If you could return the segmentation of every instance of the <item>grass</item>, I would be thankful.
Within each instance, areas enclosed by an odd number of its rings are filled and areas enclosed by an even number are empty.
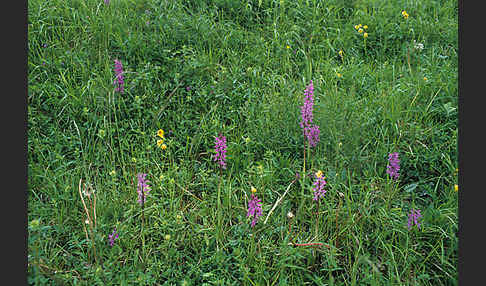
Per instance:
[[[457,1],[332,1],[230,1],[226,0],[172,1],[93,1],[35,1],[28,1],[28,280],[33,285],[440,285],[457,285],[458,210],[457,181],[458,32]],[[304,171],[303,137],[299,124],[304,89],[312,79],[315,89],[314,122],[320,126],[320,142],[306,154]],[[86,214],[79,193],[80,188],[92,188],[96,195],[96,224],[85,224]],[[253,229],[246,213],[252,186],[263,203],[263,215]],[[215,135],[227,136],[227,168],[221,171],[213,160]],[[321,169],[327,181],[325,197],[317,204],[312,200],[312,174]],[[138,173],[146,173],[152,189],[143,208],[144,224],[136,190]],[[392,181],[386,173],[387,157],[390,152],[400,152],[400,180]],[[125,73],[125,93],[114,92],[114,59],[121,60]],[[422,210],[422,228],[407,229],[408,212],[413,208]],[[166,151],[156,147],[158,129],[165,130]],[[108,243],[108,236],[116,226],[119,236],[111,248]],[[366,39],[353,27],[360,23],[368,26]],[[413,40],[424,45],[422,50],[414,48]],[[87,237],[86,226],[93,227],[92,236]],[[405,20],[401,13],[405,9],[410,16]],[[288,245],[314,243],[323,245]]]

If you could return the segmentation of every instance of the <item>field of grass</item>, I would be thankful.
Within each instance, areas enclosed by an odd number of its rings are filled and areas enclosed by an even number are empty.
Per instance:
[[[363,0],[245,0],[126,0],[90,0],[52,1],[30,0],[28,4],[28,278],[30,285],[457,285],[458,231],[457,143],[458,123],[458,2],[453,0],[393,1]],[[304,92],[312,80],[314,88],[313,123],[320,127],[317,146],[309,147],[300,126]],[[253,228],[247,213],[252,190],[261,201],[262,214]],[[215,163],[215,137],[226,136],[226,169]],[[144,173],[151,189],[143,204],[137,203],[138,174]],[[314,182],[320,169],[327,183],[325,196],[313,201]],[[395,180],[387,173],[388,155],[395,152],[399,154],[399,177]],[[123,66],[123,92],[117,90],[115,59]],[[412,208],[421,210],[420,227],[407,225]],[[158,130],[164,130],[163,145],[158,144]],[[110,246],[109,239],[116,228],[117,237]]]

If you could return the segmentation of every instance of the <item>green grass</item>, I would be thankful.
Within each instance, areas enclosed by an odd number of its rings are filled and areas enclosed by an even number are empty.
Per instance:
[[[218,0],[180,1],[112,1],[107,7],[102,0],[28,1],[28,280],[37,285],[457,285],[458,231],[457,183],[458,1],[375,1],[371,0],[323,1],[240,1]],[[303,138],[299,123],[304,90],[311,79],[315,86],[314,122],[320,126],[320,142],[305,159],[307,175],[322,169],[327,181],[326,194],[318,206],[312,199],[312,179],[301,175],[304,165]],[[80,181],[96,190],[96,224],[91,241],[84,233],[85,215],[78,188]],[[228,138],[228,168],[221,173],[213,159],[214,137],[221,133]],[[263,203],[263,215],[253,229],[246,215],[251,186]],[[146,173],[152,189],[144,207],[144,224],[140,223],[142,210],[137,201],[137,176],[141,172]],[[388,153],[400,152],[400,179],[393,182],[386,173]],[[125,73],[125,94],[114,92],[114,58],[122,62]],[[423,211],[422,228],[407,229],[408,212],[414,207]],[[166,151],[156,146],[158,128],[166,131]],[[120,237],[112,248],[108,244],[108,236],[116,226]],[[368,26],[366,40],[353,27],[360,23]],[[322,242],[327,246],[292,246],[288,243]],[[288,188],[288,192],[263,224],[272,207]],[[423,50],[413,49],[413,40],[424,44]],[[407,20],[401,16],[402,9],[410,15]],[[291,220],[286,216],[290,210],[296,216]],[[293,184],[297,172],[302,177]]]

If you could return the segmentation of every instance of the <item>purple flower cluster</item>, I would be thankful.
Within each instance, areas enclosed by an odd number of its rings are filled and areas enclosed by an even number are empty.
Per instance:
[[[117,238],[118,240],[118,234],[116,230],[116,227],[115,227],[111,235],[109,235],[109,243],[111,247],[114,245],[114,242]]]
[[[328,183],[323,179],[325,178],[321,175],[322,176],[316,176],[316,179],[313,184],[314,186],[313,190],[314,192],[314,196],[313,200],[316,201],[325,196],[326,190],[324,190],[324,186]]]
[[[304,92],[305,97],[304,98],[304,103],[301,107],[301,111],[302,121],[300,122],[300,126],[303,130],[304,135],[307,139],[310,146],[312,147],[316,146],[319,140],[319,135],[320,133],[318,125],[313,125],[313,108],[314,100],[313,96],[314,92],[314,88],[312,79],[307,87]]]
[[[141,206],[142,205],[145,203],[147,194],[148,194],[150,190],[151,190],[149,185],[148,184],[149,181],[145,179],[147,175],[148,174],[143,174],[141,173],[137,175],[138,179],[138,186],[137,190],[138,196],[138,202]]]
[[[416,228],[420,228],[420,224],[418,221],[418,219],[422,217],[422,216],[419,209],[415,210],[416,209],[412,209],[409,215],[408,220],[408,229],[410,230],[414,224],[418,227]]]
[[[115,75],[116,77],[114,83],[115,87],[115,91],[122,93],[124,92],[124,86],[123,67],[121,61],[120,61],[116,59],[114,60],[115,64]]]
[[[388,157],[389,164],[388,164],[386,173],[390,175],[392,179],[397,180],[399,176],[400,165],[399,167],[400,160],[398,158],[398,153],[396,152],[393,153],[390,153]]]
[[[304,98],[304,104],[301,108],[302,121],[300,123],[301,128],[304,128],[305,126],[309,126],[313,119],[313,105],[314,101],[313,96],[314,89],[312,79],[307,87],[304,92],[305,97]]]
[[[220,136],[219,137],[215,137],[215,147],[216,153],[214,157],[214,161],[217,161],[220,166],[224,169],[226,169],[226,154],[227,150],[226,141],[226,137],[220,134]]]
[[[315,147],[319,141],[319,136],[320,132],[319,127],[318,125],[314,125],[312,126],[307,128],[307,130],[305,130],[305,136],[306,136],[311,147]]]
[[[252,194],[251,195],[251,199],[248,204],[248,208],[247,217],[253,216],[252,222],[251,223],[251,227],[254,227],[257,221],[258,221],[258,217],[262,216],[262,209],[261,205],[262,205],[261,201],[256,195]]]

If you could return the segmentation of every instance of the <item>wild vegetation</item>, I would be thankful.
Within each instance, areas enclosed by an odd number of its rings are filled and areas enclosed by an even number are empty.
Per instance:
[[[191,1],[171,0],[107,1],[99,0],[45,1],[33,0],[28,2],[28,276],[30,285],[457,285],[458,214],[457,153],[458,113],[458,1],[295,0],[256,0],[252,1],[204,0]]]

